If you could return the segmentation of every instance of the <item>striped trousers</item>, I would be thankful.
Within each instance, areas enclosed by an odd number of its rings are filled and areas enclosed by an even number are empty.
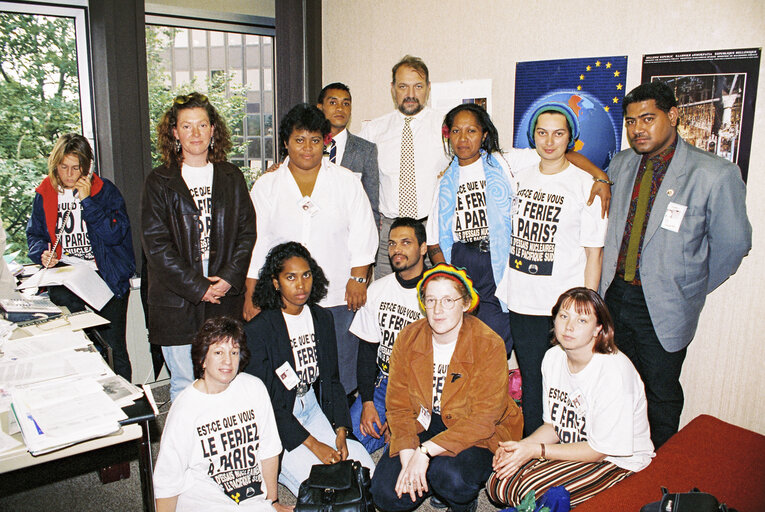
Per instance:
[[[493,502],[516,507],[530,490],[534,490],[537,501],[550,487],[563,486],[570,494],[572,508],[600,492],[614,485],[631,474],[631,471],[621,468],[608,461],[596,462],[587,462],[533,459],[521,467],[511,478],[499,479],[495,472],[491,474],[486,485],[487,493]]]

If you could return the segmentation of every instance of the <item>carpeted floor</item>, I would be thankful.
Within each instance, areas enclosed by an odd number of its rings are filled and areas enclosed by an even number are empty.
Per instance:
[[[140,512],[142,508],[140,481],[138,469],[138,451],[134,442],[121,445],[9,473],[0,475],[0,512],[51,512],[68,511],[89,512]],[[169,384],[153,389],[161,414],[152,427],[152,451],[155,461],[158,452],[162,426],[169,407]],[[125,460],[130,460],[130,478],[103,485],[98,477],[98,468]],[[498,509],[491,505],[483,492],[479,498],[478,512],[493,512]],[[280,502],[294,505],[295,498],[284,486],[279,487]],[[424,512],[436,511],[426,501],[417,511]],[[378,450],[372,457],[377,461],[383,452]]]

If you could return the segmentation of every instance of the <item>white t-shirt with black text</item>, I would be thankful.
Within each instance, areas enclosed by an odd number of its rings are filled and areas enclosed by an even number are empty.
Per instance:
[[[193,167],[186,164],[182,165],[181,173],[184,180],[195,203],[200,211],[200,217],[198,220],[200,231],[200,243],[201,255],[203,262],[204,274],[207,275],[208,264],[210,256],[210,234],[212,219],[212,198],[213,164],[209,162],[204,167]]]
[[[88,235],[88,228],[83,216],[83,208],[79,198],[75,193],[75,189],[66,189],[58,194],[57,235],[61,234],[60,244],[62,251],[62,255],[68,256],[66,262],[87,264],[94,270],[98,270]]]
[[[508,305],[510,310],[520,314],[548,316],[561,293],[571,288],[584,285],[584,273],[586,262],[585,247],[603,247],[607,228],[607,219],[601,219],[601,203],[597,196],[590,207],[586,205],[592,186],[592,176],[570,163],[563,171],[550,175],[542,174],[537,166],[526,167],[516,174],[515,195],[512,211],[512,239],[508,264],[509,268],[497,288],[496,296]]]
[[[375,280],[369,287],[367,294],[367,302],[357,312],[350,327],[351,332],[366,342],[379,344],[377,355],[377,364],[384,376],[389,374],[389,362],[393,344],[400,331],[405,327],[423,316],[418,302],[416,288],[407,289],[401,286],[398,282],[395,274],[390,274],[382,278]]]
[[[547,351],[542,363],[543,389],[543,422],[552,424],[561,443],[587,442],[593,450],[608,455],[605,459],[622,468],[635,472],[647,467],[654,455],[647,415],[647,404],[642,380],[627,356],[620,352],[609,354],[595,353],[585,368],[573,374],[568,367],[566,352],[559,346],[554,346]]]
[[[457,340],[448,344],[440,344],[432,341],[433,351],[433,395],[432,412],[435,414],[441,414],[441,400],[443,389],[447,379],[449,364],[456,346]]]
[[[282,311],[284,317],[288,332],[295,362],[295,370],[299,379],[301,384],[310,385],[318,378],[319,372],[316,348],[315,333],[312,315],[309,307],[303,307],[302,311],[297,315],[292,315]]]
[[[155,495],[159,498],[178,497],[176,512],[188,512],[202,510],[245,510],[253,512],[266,512],[272,510],[263,476],[262,460],[280,455],[282,448],[268,391],[262,381],[250,374],[238,374],[223,392],[216,394],[205,394],[191,385],[181,392],[173,403],[165,424],[153,479]]]

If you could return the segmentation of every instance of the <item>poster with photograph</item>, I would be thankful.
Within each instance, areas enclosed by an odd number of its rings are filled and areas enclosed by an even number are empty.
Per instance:
[[[706,150],[737,164],[741,168],[743,180],[747,180],[752,137],[752,132],[761,48],[751,48],[645,55],[643,59],[642,72],[642,83],[660,80],[670,85],[676,93],[680,115],[678,132],[683,139],[700,149]]]
[[[529,120],[534,110],[543,103],[556,102],[567,104],[576,113],[580,126],[580,136],[574,150],[580,152],[602,169],[606,169],[611,159],[621,148],[621,133],[623,121],[621,103],[625,92],[627,56],[600,57],[524,62],[517,63],[516,70],[514,124],[514,146],[518,148],[530,147],[527,135]]]
[[[431,86],[430,99],[431,105],[434,109],[445,113],[460,104],[469,103],[475,103],[481,105],[491,116],[492,110],[492,99],[491,95],[492,83],[492,79],[476,79],[474,80],[464,80],[448,82],[433,82]]]

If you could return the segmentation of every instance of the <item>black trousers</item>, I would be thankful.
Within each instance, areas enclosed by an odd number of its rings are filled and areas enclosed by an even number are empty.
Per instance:
[[[666,351],[656,335],[644,297],[642,287],[628,284],[617,275],[605,294],[605,301],[614,320],[616,346],[630,359],[640,375],[645,386],[649,422],[653,444],[657,449],[678,431],[679,423],[684,401],[683,391],[679,379],[687,348],[674,352]]]
[[[455,512],[467,510],[483,488],[492,470],[491,464],[493,456],[491,451],[484,448],[472,447],[462,451],[454,457],[444,456],[433,457],[427,470],[428,491],[413,502],[408,492],[399,499],[395,492],[395,485],[402,468],[399,456],[390,458],[388,446],[377,464],[372,480],[371,489],[376,507],[380,510],[388,512],[401,512],[414,510],[426,499],[433,494],[449,505],[450,509]],[[421,444],[446,429],[440,415],[432,414],[429,430],[418,434]]]
[[[524,437],[531,434],[543,424],[543,395],[541,366],[545,353],[551,346],[552,316],[525,315],[510,311],[510,325],[515,345],[515,350],[522,380],[522,411],[524,419]]]

